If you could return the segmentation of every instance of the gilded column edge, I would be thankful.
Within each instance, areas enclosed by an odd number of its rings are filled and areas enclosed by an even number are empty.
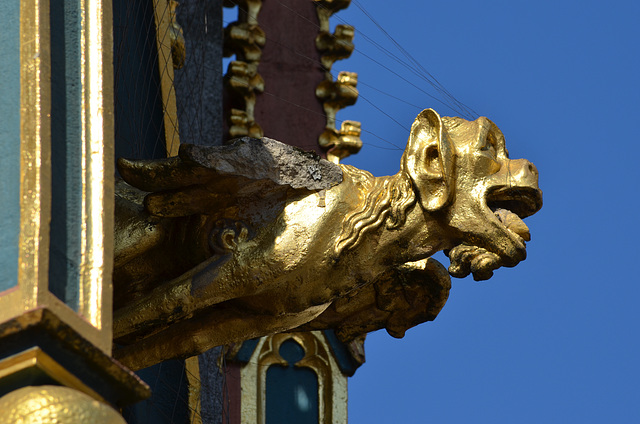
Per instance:
[[[113,243],[114,144],[113,99],[112,38],[111,24],[112,20],[110,2],[86,0],[81,3],[82,11],[82,114],[82,134],[83,194],[81,267],[80,284],[80,314],[99,331],[98,337],[91,337],[99,348],[109,355],[111,351],[112,325],[111,320],[112,298],[112,284],[111,280]]]
[[[50,53],[49,0],[25,0],[20,3],[20,51],[21,119],[20,208],[20,227],[18,284],[23,295],[22,300],[23,306],[29,308],[37,305],[48,288],[48,268],[49,228],[51,197],[51,171],[49,139],[51,134],[50,117]]]

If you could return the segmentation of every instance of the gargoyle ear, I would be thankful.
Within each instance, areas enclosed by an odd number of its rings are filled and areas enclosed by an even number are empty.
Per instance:
[[[402,168],[407,172],[415,186],[422,208],[427,211],[436,211],[447,205],[453,196],[452,188],[454,153],[452,145],[443,130],[443,123],[438,113],[431,109],[425,109],[417,117],[412,126],[408,143],[402,158]]]

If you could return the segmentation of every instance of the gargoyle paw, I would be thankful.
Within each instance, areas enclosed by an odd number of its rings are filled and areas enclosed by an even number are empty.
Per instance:
[[[462,244],[450,250],[447,254],[451,262],[448,270],[451,275],[458,278],[463,278],[472,273],[475,281],[487,280],[492,277],[493,271],[501,266],[501,261],[499,256],[480,247]]]

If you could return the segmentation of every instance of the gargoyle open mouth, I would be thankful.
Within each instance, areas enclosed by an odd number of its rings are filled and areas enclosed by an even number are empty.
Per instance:
[[[507,187],[503,186],[491,189],[486,196],[486,204],[506,231],[506,235],[513,240],[521,256],[520,258],[501,257],[497,254],[485,248],[464,243],[456,246],[446,253],[451,262],[448,272],[455,277],[462,278],[472,273],[475,280],[487,280],[493,275],[493,271],[501,266],[514,266],[526,256],[525,243],[531,239],[529,229],[522,219],[537,212],[542,207],[542,193],[539,189],[531,187]]]
[[[542,207],[542,193],[539,189],[528,187],[496,187],[488,192],[486,196],[487,206],[491,209],[502,224],[510,231],[516,234],[525,241],[529,241],[531,237],[528,228],[522,219],[536,213]]]
[[[534,214],[542,208],[542,193],[540,189],[529,187],[519,187],[515,186],[509,187],[502,186],[491,189],[486,195],[487,206],[494,211],[501,209],[507,210],[512,212],[521,218],[525,218]]]

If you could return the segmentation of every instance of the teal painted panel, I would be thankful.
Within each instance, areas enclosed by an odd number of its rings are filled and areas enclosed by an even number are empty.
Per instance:
[[[52,207],[50,244],[49,290],[74,310],[78,310],[79,300],[79,280],[81,253],[82,184],[81,95],[81,29],[80,0],[50,0],[51,53],[51,107]]]
[[[266,380],[266,424],[294,423],[299,424],[317,424],[319,420],[318,380],[315,372],[310,369],[302,367],[295,367],[294,364],[301,360],[305,355],[304,348],[290,338],[282,344],[279,351],[281,357],[290,364],[286,367],[272,364],[267,371]]]
[[[20,219],[20,197],[19,193],[20,177],[20,46],[19,41],[20,19],[20,0],[3,0],[0,16],[0,66],[0,142],[0,203],[2,207],[0,211],[0,292],[12,288],[17,284],[18,272],[18,250]]]

